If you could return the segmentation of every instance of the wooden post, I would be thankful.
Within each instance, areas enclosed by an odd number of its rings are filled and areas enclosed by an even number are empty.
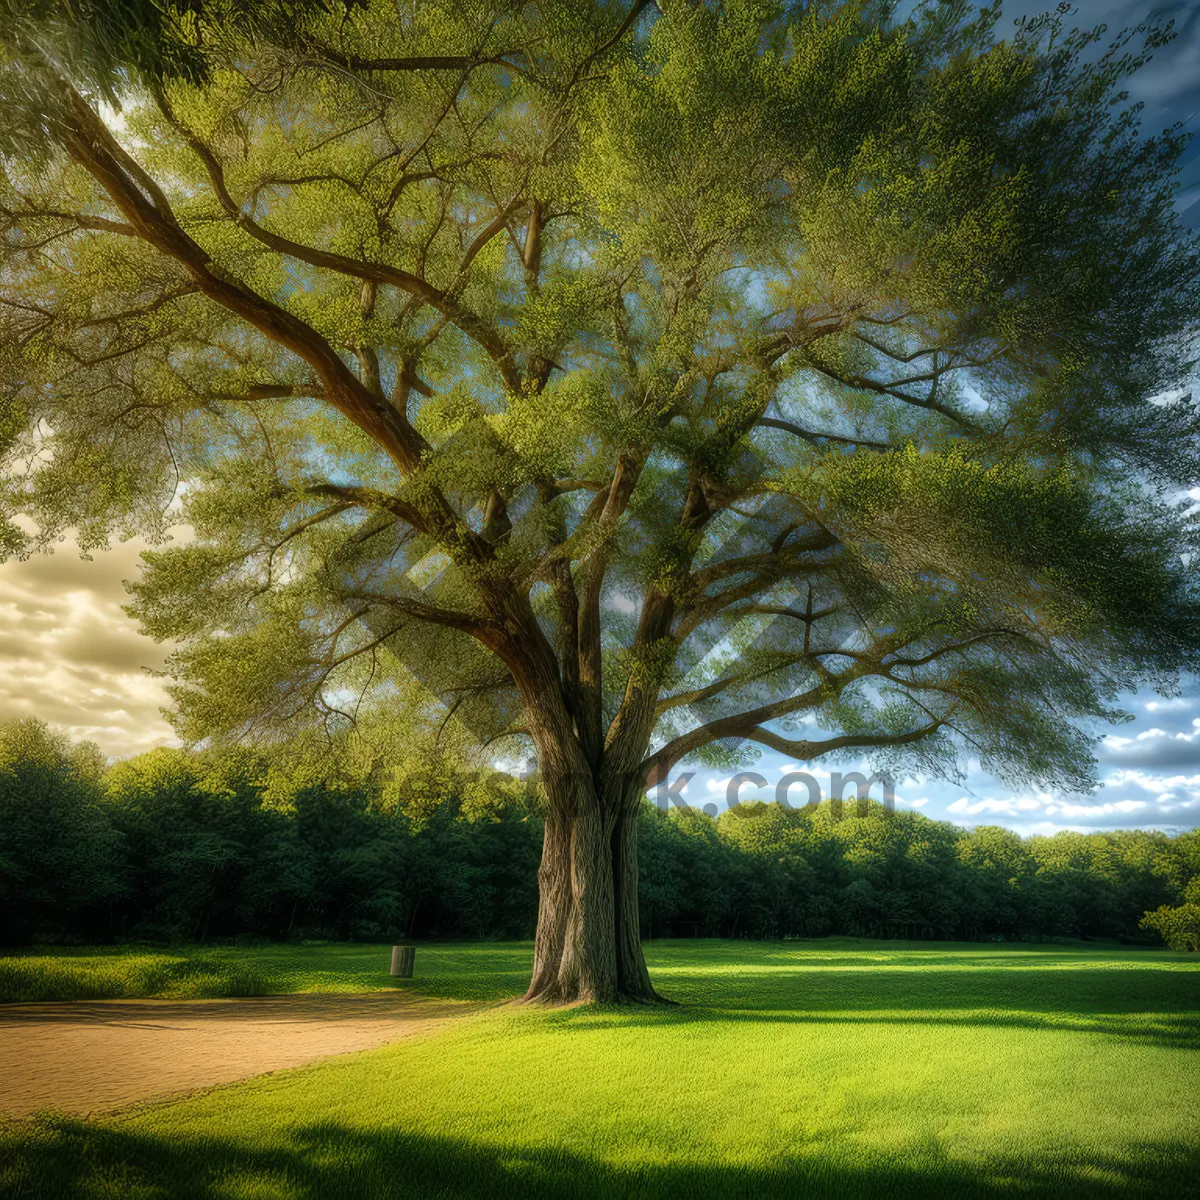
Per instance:
[[[390,975],[405,978],[412,978],[415,956],[415,946],[394,945],[392,949],[391,967]]]

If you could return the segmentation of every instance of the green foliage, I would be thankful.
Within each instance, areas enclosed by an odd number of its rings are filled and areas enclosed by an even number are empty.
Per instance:
[[[1053,937],[1139,938],[1139,921],[1159,897],[1182,897],[1190,879],[1199,878],[1192,858],[1198,840],[1194,832],[1175,838],[1135,831],[1022,838],[1002,828],[983,826],[967,831],[911,813],[890,814],[872,801],[866,815],[836,814],[828,802],[810,811],[747,803],[713,821],[694,813],[645,811],[639,835],[644,872],[641,896],[644,931],[709,936],[814,937],[838,934],[872,937],[927,937],[1014,940]]]
[[[55,116],[54,97],[39,86],[27,64],[48,51],[114,104],[129,85],[131,75],[144,81],[185,80],[197,85],[209,80],[211,64],[197,43],[233,31],[247,37],[302,40],[311,14],[325,10],[320,0],[261,0],[251,5],[232,0],[2,0],[0,14],[8,35],[3,46],[10,84],[19,81],[25,87],[6,97],[14,117],[19,111],[29,122],[10,121],[1,136],[6,147],[37,154],[44,146],[45,118]],[[42,121],[28,120],[39,101],[43,104]]]
[[[1157,933],[1172,950],[1194,952],[1200,949],[1200,903],[1190,902],[1176,907],[1162,906],[1152,912],[1148,912],[1142,922],[1142,927]],[[1197,890],[1194,880],[1190,892]]]
[[[246,934],[299,937],[309,933],[359,938],[405,935],[518,936],[526,933],[536,911],[535,871],[541,831],[522,786],[512,780],[431,772],[427,765],[371,776],[316,772],[301,760],[270,763],[253,755],[202,756],[175,750],[157,750],[100,771],[91,748],[73,749],[40,726],[21,723],[0,734],[0,885],[4,942],[90,937],[195,940]]]
[[[519,780],[494,772],[465,772],[425,755],[390,764],[344,757],[336,767],[309,759],[159,750],[102,769],[93,747],[73,748],[40,725],[11,725],[0,736],[0,883],[3,943],[94,940],[206,941],[248,936],[282,939],[512,938],[533,936],[537,905],[535,875],[542,838],[540,803]],[[969,831],[869,802],[865,809],[744,804],[714,820],[695,810],[660,811],[646,802],[639,817],[639,899],[643,935],[772,938],[832,935],[1015,940],[1053,937],[1134,938],[1148,931],[1184,949],[1200,886],[1200,835],[1124,832],[1028,838],[986,825]],[[221,957],[190,965],[159,959],[98,966],[85,982],[20,960],[9,977],[16,996],[59,987],[115,995],[242,987]],[[279,971],[264,967],[262,991]]]
[[[1085,789],[1095,780],[1090,738],[1122,689],[1170,686],[1200,655],[1195,515],[1176,498],[1197,480],[1200,419],[1188,389],[1200,301],[1200,247],[1172,210],[1184,131],[1146,134],[1122,89],[1168,32],[1072,32],[1061,13],[1000,36],[999,9],[941,0],[900,21],[889,3],[546,3],[278,4],[3,0],[0,289],[0,554],[27,554],[74,528],[85,551],[136,533],[158,542],[182,525],[187,543],[150,551],[129,608],[153,637],[172,642],[172,717],[186,742],[281,744],[406,717],[454,752],[548,754],[643,776],[688,755],[735,757],[742,738],[815,760],[847,738],[881,760],[952,777],[969,754],[1003,779]],[[830,739],[786,738],[801,712]],[[204,852],[218,876],[231,846],[210,842]]]
[[[0,725],[0,940],[10,941],[36,929],[42,934],[86,936],[105,927],[110,906],[125,896],[125,844],[104,805],[101,781],[102,761],[94,745],[73,746],[38,721],[22,720]]]

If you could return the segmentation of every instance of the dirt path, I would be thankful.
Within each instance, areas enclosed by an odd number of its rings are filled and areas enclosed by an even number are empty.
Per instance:
[[[121,1000],[0,1006],[0,1113],[21,1116],[47,1106],[78,1114],[101,1111],[140,1100],[237,1080],[265,1072],[307,1064],[319,1058],[374,1047],[477,1011],[479,1005],[383,993],[328,995],[313,994],[213,1000]]]

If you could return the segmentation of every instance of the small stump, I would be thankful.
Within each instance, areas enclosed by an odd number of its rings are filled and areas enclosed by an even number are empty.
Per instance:
[[[403,978],[412,978],[415,956],[415,946],[407,946],[397,945],[392,948],[391,968],[390,972],[391,976],[397,976]]]

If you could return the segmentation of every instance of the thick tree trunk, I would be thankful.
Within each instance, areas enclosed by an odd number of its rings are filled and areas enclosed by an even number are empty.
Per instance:
[[[640,943],[637,891],[637,797],[622,796],[617,803],[605,805],[590,779],[564,787],[547,786],[549,804],[539,876],[540,899],[533,977],[525,1000],[546,1003],[630,1002],[647,1003],[660,1001],[651,984]]]
[[[556,1004],[633,1001],[644,1003],[657,1001],[642,955],[638,925],[636,819],[644,788],[643,758],[650,731],[648,725],[638,747],[627,737],[619,753],[605,761],[598,711],[573,711],[563,693],[560,665],[526,601],[507,595],[506,635],[497,637],[495,648],[511,669],[521,695],[527,730],[537,750],[539,771],[547,802],[542,862],[539,871],[539,913],[533,973],[526,1001]]]

